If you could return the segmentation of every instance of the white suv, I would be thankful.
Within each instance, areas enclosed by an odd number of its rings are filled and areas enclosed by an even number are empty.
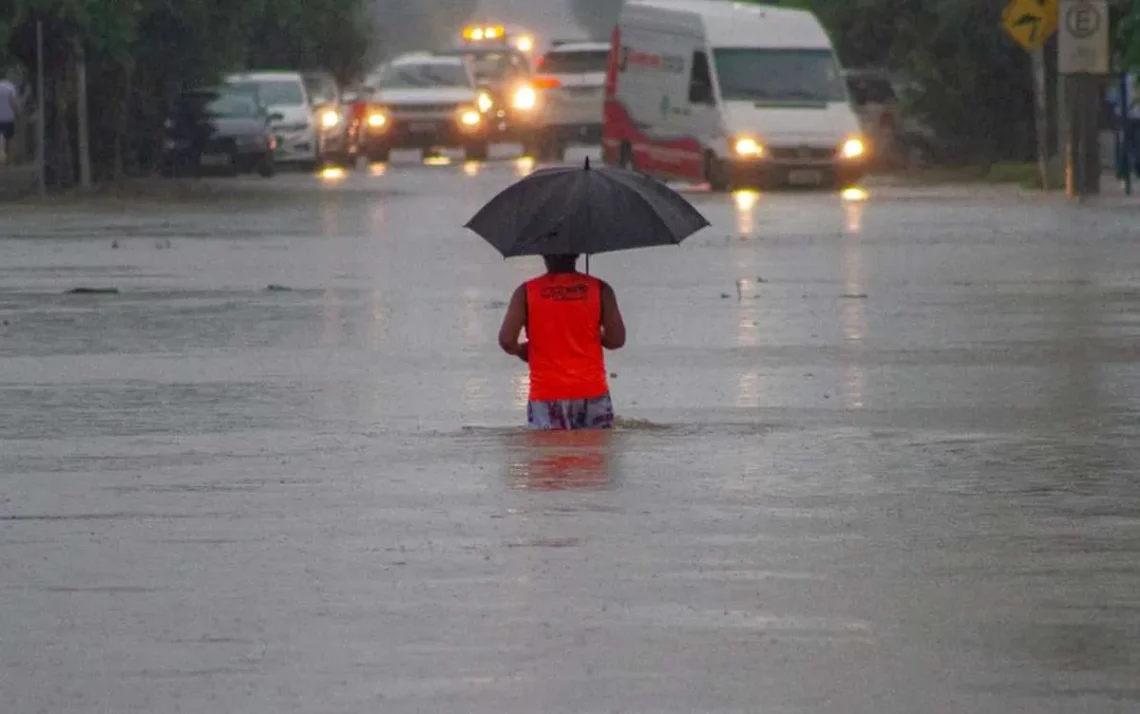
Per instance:
[[[364,82],[372,91],[374,114],[369,117],[369,127],[364,143],[365,154],[373,161],[386,161],[393,149],[419,148],[426,158],[444,148],[463,147],[466,160],[483,161],[488,157],[489,124],[479,107],[479,94],[470,65],[461,57],[414,53],[401,56],[383,66]]]
[[[573,41],[557,43],[539,60],[536,69],[537,76],[534,84],[542,90],[541,115],[538,120],[539,146],[539,158],[543,160],[562,160],[569,143],[600,143],[603,123],[604,88],[610,50],[610,43]]]

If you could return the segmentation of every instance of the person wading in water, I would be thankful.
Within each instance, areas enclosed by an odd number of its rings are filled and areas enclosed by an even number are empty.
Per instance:
[[[528,363],[530,375],[528,424],[531,428],[554,430],[612,428],[614,416],[607,380],[603,349],[615,350],[625,346],[626,330],[613,289],[605,282],[576,270],[578,255],[543,255],[548,273],[524,283],[514,291],[499,333],[499,344],[504,351]],[[520,335],[525,328],[528,341],[520,342]]]

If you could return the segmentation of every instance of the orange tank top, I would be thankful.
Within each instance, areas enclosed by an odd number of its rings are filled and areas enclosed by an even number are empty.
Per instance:
[[[526,283],[527,307],[527,332],[529,343],[530,401],[542,401],[597,398],[608,392],[601,336],[601,282],[596,278],[579,273],[559,273],[541,276]]]

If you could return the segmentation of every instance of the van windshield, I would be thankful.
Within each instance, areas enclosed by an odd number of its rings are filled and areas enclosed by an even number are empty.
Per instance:
[[[723,48],[713,50],[722,98],[727,101],[736,100],[786,102],[846,102],[844,83],[833,54],[827,49],[788,49]]]

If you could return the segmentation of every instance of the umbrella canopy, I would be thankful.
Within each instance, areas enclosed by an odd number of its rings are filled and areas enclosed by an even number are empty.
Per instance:
[[[591,168],[587,159],[583,167],[556,167],[539,170],[504,190],[483,207],[465,226],[484,238],[505,257],[560,254],[593,254],[652,246],[677,244],[710,223],[680,195],[660,182],[638,173],[612,168]]]

